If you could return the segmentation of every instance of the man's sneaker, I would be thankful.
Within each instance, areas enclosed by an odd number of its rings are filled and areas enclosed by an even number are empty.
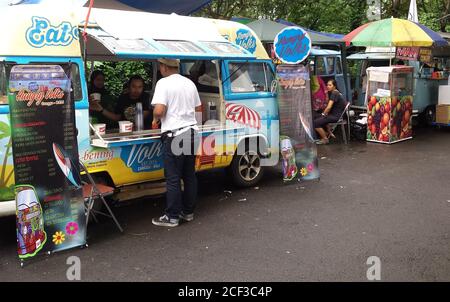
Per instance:
[[[153,224],[158,226],[171,227],[175,227],[179,225],[179,219],[170,218],[166,215],[164,215],[158,218],[153,218],[152,221]]]
[[[194,216],[193,212],[192,214],[186,214],[182,212],[181,213],[179,217],[182,221],[183,220],[187,222],[190,222],[194,220]]]

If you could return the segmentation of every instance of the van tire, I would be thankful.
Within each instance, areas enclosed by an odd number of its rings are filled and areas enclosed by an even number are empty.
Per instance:
[[[425,109],[422,113],[422,117],[423,123],[427,126],[433,126],[431,125],[435,122],[436,116],[436,108],[433,104],[433,106],[429,106],[425,108]]]
[[[240,155],[236,154],[234,156],[231,164],[229,168],[229,171],[234,184],[240,187],[251,187],[255,185],[260,181],[264,174],[264,168],[261,164],[261,156],[256,151],[246,148],[245,153]]]

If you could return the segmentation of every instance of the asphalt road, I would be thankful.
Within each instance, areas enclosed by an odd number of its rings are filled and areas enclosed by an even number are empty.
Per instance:
[[[35,259],[21,269],[16,254],[14,218],[0,219],[0,281],[66,281],[66,258],[75,255],[81,259],[81,277],[83,281],[367,281],[367,257],[376,256],[381,259],[381,281],[450,281],[450,130],[421,129],[413,140],[389,146],[354,142],[349,145],[336,143],[319,148],[321,180],[288,185],[281,185],[279,170],[271,168],[258,188],[238,189],[229,184],[222,170],[200,174],[200,195],[195,220],[173,229],[156,227],[151,224],[151,218],[160,215],[164,205],[163,198],[148,198],[128,203],[114,209],[126,231],[121,236],[109,221],[91,225],[89,231],[89,248],[72,250]],[[230,196],[225,190],[233,191]]]

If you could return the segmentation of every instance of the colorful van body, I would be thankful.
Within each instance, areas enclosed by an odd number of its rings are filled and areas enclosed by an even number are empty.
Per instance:
[[[86,61],[102,58],[113,60],[148,60],[153,62],[162,57],[177,58],[184,62],[204,60],[212,60],[219,72],[219,93],[199,93],[205,104],[212,102],[217,105],[218,121],[201,125],[202,146],[195,162],[198,171],[214,168],[235,167],[234,177],[240,177],[241,185],[251,185],[260,179],[263,166],[254,167],[248,162],[265,161],[276,165],[278,153],[278,109],[275,92],[271,90],[274,79],[274,68],[261,43],[245,25],[232,22],[180,16],[106,10],[93,10],[87,31]],[[0,44],[0,158],[2,165],[0,172],[0,216],[15,214],[13,165],[10,136],[9,107],[7,101],[9,71],[13,65],[44,64],[71,64],[78,134],[79,156],[91,173],[115,186],[117,191],[130,185],[162,181],[164,176],[162,145],[159,134],[155,131],[146,136],[134,134],[120,139],[109,136],[101,137],[91,136],[88,98],[85,67],[78,32],[85,27],[80,23],[86,16],[86,10],[71,14],[63,14],[55,8],[49,9],[10,7],[0,13],[0,24],[11,31],[0,34],[8,43]],[[246,146],[242,155],[237,155],[238,146],[246,145],[255,141],[259,150],[249,150]],[[270,155],[274,155],[275,159],[270,161]]]

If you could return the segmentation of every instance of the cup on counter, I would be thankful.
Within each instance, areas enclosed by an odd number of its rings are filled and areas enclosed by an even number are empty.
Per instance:
[[[121,133],[125,133],[132,132],[133,130],[133,123],[129,121],[119,121],[119,132]]]
[[[105,135],[106,133],[106,124],[102,123],[98,123],[100,124],[94,124],[93,126],[96,132],[100,135]]]
[[[93,93],[91,94],[90,95],[90,96],[93,101],[97,101],[97,102],[101,101],[101,94],[99,93]]]

